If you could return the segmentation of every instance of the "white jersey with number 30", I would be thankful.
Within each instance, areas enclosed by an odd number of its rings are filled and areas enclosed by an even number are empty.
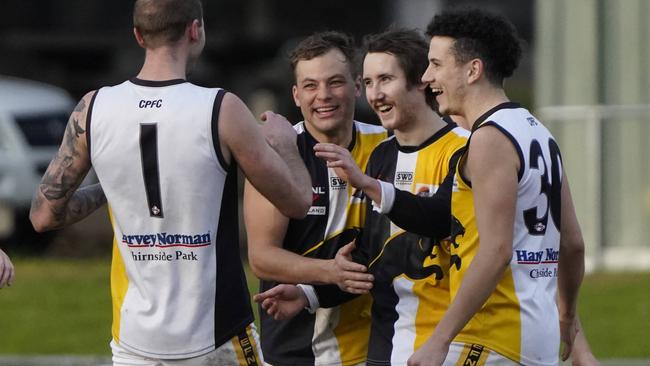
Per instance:
[[[111,277],[113,304],[113,338],[125,349],[146,356],[170,359],[195,357],[211,351],[240,332],[252,321],[248,294],[239,257],[237,230],[236,167],[227,165],[219,146],[217,123],[223,90],[202,88],[181,80],[155,82],[133,79],[119,85],[100,89],[89,106],[88,141],[91,160],[109,204],[112,224],[115,236]]]
[[[556,297],[559,251],[562,172],[562,163],[558,146],[549,131],[525,109],[514,103],[505,103],[488,112],[476,123],[474,130],[492,125],[510,139],[519,157],[520,167],[513,235],[513,255],[509,266],[492,294],[457,337],[457,341],[481,344],[517,362],[527,365],[554,365],[558,364],[559,324]],[[452,212],[453,216],[452,233],[456,245],[452,248],[451,291],[453,299],[470,264],[477,252],[480,240],[476,226],[471,182],[467,181],[458,170],[456,174],[457,189],[452,193]],[[471,151],[471,137],[468,147]]]

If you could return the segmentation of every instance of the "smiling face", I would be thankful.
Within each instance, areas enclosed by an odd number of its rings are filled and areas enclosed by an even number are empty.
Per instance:
[[[428,54],[429,64],[427,69],[422,77],[422,81],[429,86],[436,96],[436,100],[439,106],[440,113],[444,115],[464,115],[463,104],[466,93],[466,87],[467,85],[465,76],[468,75],[468,63],[459,65],[457,62],[453,49],[454,39],[448,37],[434,36],[431,40]]]
[[[300,107],[304,119],[313,134],[320,134],[328,136],[336,135],[340,129],[351,126],[353,118],[355,98],[359,93],[359,85],[355,80],[352,73],[352,67],[346,59],[342,52],[337,49],[332,49],[326,53],[309,60],[302,60],[297,63],[295,69],[296,83],[293,87],[293,95],[296,106]]]
[[[418,104],[426,104],[424,91],[416,86],[409,86],[405,74],[396,57],[392,54],[380,52],[366,54],[363,65],[363,81],[365,88],[366,98],[370,106],[378,116],[383,126],[388,129],[399,130],[406,127],[415,120],[415,113]]]

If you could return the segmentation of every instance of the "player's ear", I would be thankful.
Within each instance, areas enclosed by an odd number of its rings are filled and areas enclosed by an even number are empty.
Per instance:
[[[294,100],[296,106],[298,107],[302,106],[300,104],[300,101],[297,94],[298,90],[296,85],[293,85],[292,89],[292,93]]]
[[[191,41],[198,41],[200,38],[201,27],[201,23],[202,22],[195,18],[189,26],[189,36]]]
[[[133,31],[134,35],[139,46],[143,48],[146,48],[145,41],[140,31],[135,27],[134,26]]]
[[[469,85],[475,82],[480,79],[484,72],[484,64],[482,60],[478,58],[476,58],[468,62],[467,77],[467,81]]]
[[[361,96],[361,88],[362,84],[361,80],[361,76],[356,76],[355,81],[354,79],[355,91],[355,96],[357,97]]]

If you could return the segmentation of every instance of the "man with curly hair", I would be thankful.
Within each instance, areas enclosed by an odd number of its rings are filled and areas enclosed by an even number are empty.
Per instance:
[[[460,116],[471,133],[466,151],[457,164],[451,195],[451,255],[450,282],[451,304],[430,338],[409,360],[409,365],[558,365],[558,343],[564,343],[563,360],[569,356],[578,327],[576,308],[579,287],[584,273],[584,243],[575,212],[558,145],[547,129],[523,107],[509,100],[504,90],[504,79],[512,75],[521,57],[520,43],[513,25],[501,17],[475,10],[453,10],[437,15],[428,26],[427,33],[431,38],[429,50],[429,66],[422,78],[436,95],[441,113]],[[448,210],[438,197],[425,204],[414,196],[384,184],[381,197],[382,211],[389,211],[393,222],[408,230],[426,234],[427,222]],[[376,184],[363,190],[378,189]]]

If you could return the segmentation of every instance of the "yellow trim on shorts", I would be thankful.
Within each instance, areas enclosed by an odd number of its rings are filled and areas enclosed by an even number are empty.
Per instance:
[[[246,326],[248,327],[240,334],[230,339],[236,354],[238,363],[241,366],[261,366],[258,359],[258,349],[256,344],[252,335],[250,326]]]
[[[472,344],[466,343],[455,366],[483,366],[486,364],[489,353],[489,349],[486,348],[479,344]]]
[[[253,330],[251,325],[250,325],[246,327],[246,334],[247,334],[253,348],[254,356],[255,356],[257,360],[257,364],[261,366],[259,357],[261,354],[261,350],[259,346],[253,333]]]

